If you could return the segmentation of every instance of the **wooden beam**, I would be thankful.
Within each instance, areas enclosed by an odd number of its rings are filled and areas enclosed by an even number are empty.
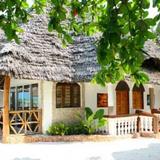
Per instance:
[[[153,119],[153,130],[155,134],[159,133],[159,121],[158,117],[155,116]]]
[[[150,102],[150,109],[154,109],[155,102],[154,89],[155,88],[149,88]]]
[[[4,104],[3,113],[3,135],[2,139],[3,143],[7,143],[7,141],[9,134],[9,105],[10,89],[10,78],[9,76],[5,76],[4,82],[4,86],[3,101],[3,106]]]

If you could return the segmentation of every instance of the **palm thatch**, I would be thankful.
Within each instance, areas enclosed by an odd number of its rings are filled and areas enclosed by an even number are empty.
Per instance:
[[[34,17],[28,24],[23,26],[24,32],[21,36],[21,44],[19,45],[13,42],[7,43],[3,33],[0,33],[0,75],[9,75],[15,78],[22,79],[36,79],[58,81],[80,81],[87,80],[91,79],[91,77],[97,70],[98,65],[96,61],[96,51],[94,44],[91,43],[95,38],[79,37],[75,38],[74,44],[69,46],[66,48],[62,47],[61,41],[57,37],[56,33],[52,33],[48,32],[47,23],[47,19],[45,15],[37,16],[39,15],[34,15]]]
[[[24,32],[21,36],[21,44],[19,45],[13,42],[7,42],[3,33],[0,30],[0,75],[9,75],[14,78],[19,79],[29,79],[44,80],[64,82],[79,81],[90,81],[95,73],[100,69],[100,67],[97,62],[96,53],[96,48],[94,44],[95,40],[95,37],[89,37],[81,36],[75,37],[74,42],[72,45],[67,46],[67,48],[62,47],[61,41],[59,39],[56,33],[52,33],[48,32],[47,25],[48,21],[45,15],[34,15],[34,18],[30,20],[28,24],[23,26]],[[149,53],[150,57],[146,57],[148,58],[155,57],[159,59],[159,50],[156,49],[156,53],[151,41],[146,48]],[[160,76],[158,76],[158,81],[160,84]]]

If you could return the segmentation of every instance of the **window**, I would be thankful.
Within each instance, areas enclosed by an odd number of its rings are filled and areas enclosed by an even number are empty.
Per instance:
[[[23,90],[22,86],[18,87],[17,88],[17,106],[19,109],[23,107]]]
[[[150,95],[147,95],[147,105],[151,106],[149,105],[151,104],[150,101],[151,103],[151,99]]]
[[[30,107],[30,96],[31,98],[30,90],[30,86],[29,85],[25,85],[24,87],[23,98],[24,103],[24,107]]]
[[[17,110],[26,109],[27,109],[35,107],[37,108],[38,106],[38,84],[34,84],[30,85],[27,85],[15,87],[11,87],[10,94],[10,109],[13,110],[19,109]]]
[[[32,97],[31,95],[31,101],[32,107],[38,107],[38,84],[32,84],[31,87],[31,93]]]
[[[56,107],[59,108],[63,108],[76,107],[80,107],[80,86],[76,83],[58,83],[56,87]]]
[[[104,93],[98,93],[97,96],[97,107],[108,107],[108,94]]]
[[[15,100],[16,94],[15,87],[12,87],[10,91],[10,104],[11,110],[13,110],[15,106],[15,104],[16,98]]]

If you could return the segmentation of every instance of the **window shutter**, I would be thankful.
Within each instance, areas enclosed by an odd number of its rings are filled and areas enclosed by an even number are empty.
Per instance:
[[[60,85],[58,85],[56,89],[56,104],[58,108],[62,107],[62,86]]]
[[[71,101],[71,106],[74,107],[80,107],[80,89],[79,85],[75,84],[73,86],[72,84],[71,90],[72,94]]]
[[[64,107],[70,107],[70,103],[71,95],[70,97],[71,93],[71,89],[70,85],[66,85],[68,84],[64,85],[64,92],[63,90],[64,94]]]
[[[56,106],[57,108],[64,107],[64,108],[67,107],[65,108],[72,107],[80,107],[80,86],[77,84],[62,83],[58,83],[56,87]]]

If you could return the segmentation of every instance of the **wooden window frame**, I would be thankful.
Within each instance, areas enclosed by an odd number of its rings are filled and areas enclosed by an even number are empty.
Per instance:
[[[37,85],[38,89],[39,88],[39,84],[38,83],[34,83],[32,84],[27,84],[19,86],[14,86],[10,87],[15,89],[15,106],[11,108],[11,107],[10,105],[10,109],[17,110],[21,108],[22,108],[23,111],[25,108],[33,109],[31,108],[38,108],[39,106],[39,90],[38,93],[38,107],[33,107],[32,104],[32,92],[31,91],[32,85],[35,86],[33,85]],[[30,106],[28,107],[24,107],[24,103],[23,94],[22,97],[23,101],[22,102],[22,107],[19,107],[18,109],[18,88],[21,87],[22,87],[22,92],[24,92],[24,86],[29,86],[30,101],[29,104],[30,102]],[[11,102],[11,99],[10,100]]]
[[[80,108],[81,106],[81,92],[80,85],[77,83],[57,83],[56,86],[56,108]],[[70,96],[69,94],[70,98],[70,104],[69,106],[65,106],[65,96],[66,96],[65,94],[66,86],[69,86],[70,88]],[[74,104],[73,99],[74,95],[73,93],[74,87],[78,87],[78,105],[76,106],[72,105]],[[57,94],[57,87],[58,87],[60,86],[62,87],[61,92],[61,97],[62,95],[61,100],[61,106],[57,106],[58,103],[57,100],[58,97],[57,96],[58,92]]]
[[[108,93],[97,93],[97,108],[107,108],[108,106]],[[105,105],[100,105],[99,101],[100,101],[99,97],[101,96],[106,96],[106,105],[104,106]]]

